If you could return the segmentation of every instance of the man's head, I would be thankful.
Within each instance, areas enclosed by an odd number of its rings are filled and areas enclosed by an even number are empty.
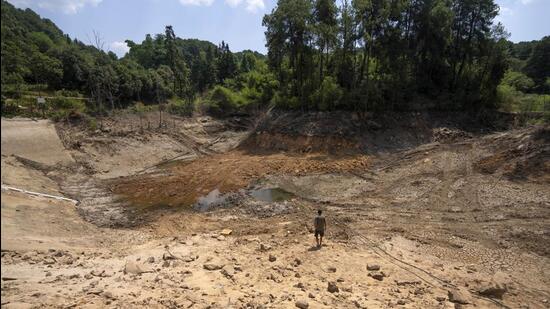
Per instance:
[[[317,212],[319,216],[320,215],[322,214],[322,210],[319,209]]]

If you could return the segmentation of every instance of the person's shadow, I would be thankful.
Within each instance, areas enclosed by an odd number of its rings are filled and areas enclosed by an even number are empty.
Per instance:
[[[321,247],[315,245],[311,247],[307,250],[310,251],[317,251],[321,249]]]

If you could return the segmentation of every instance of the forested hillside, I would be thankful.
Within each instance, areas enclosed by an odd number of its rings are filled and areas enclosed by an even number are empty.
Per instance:
[[[514,56],[520,58],[516,61],[516,70],[523,71],[536,81],[533,89],[542,92],[549,74],[548,65],[550,57],[545,49],[548,41],[514,44],[507,41],[508,35],[501,25],[493,22],[498,13],[498,6],[491,0],[477,0],[473,1],[453,0],[398,1],[366,0],[344,1],[339,8],[333,0],[280,0],[271,14],[265,16],[263,23],[267,28],[266,37],[269,50],[269,63],[284,87],[280,88],[281,103],[291,107],[304,106],[308,108],[351,108],[361,110],[384,109],[403,109],[423,107],[442,109],[476,109],[484,107],[495,108],[498,102],[497,86],[505,74]],[[544,58],[547,64],[539,66]],[[525,65],[517,64],[524,61]]]
[[[85,97],[86,106],[60,102],[59,106],[77,105],[78,110],[102,114],[112,109],[163,103],[168,103],[169,112],[189,114],[198,108],[220,115],[252,107],[273,106],[289,109],[312,110],[331,110],[342,109],[360,111],[427,109],[452,110],[474,110],[490,108],[542,110],[549,99],[550,83],[550,36],[539,41],[511,43],[505,29],[494,21],[499,9],[493,0],[402,0],[398,1],[360,0],[337,2],[333,0],[279,0],[272,12],[263,18],[268,51],[267,56],[251,51],[232,53],[227,42],[216,44],[206,41],[178,38],[172,26],[166,26],[163,33],[153,35],[147,34],[142,42],[126,41],[130,51],[120,60],[113,52],[105,52],[101,34],[94,33],[87,43],[69,37],[52,22],[39,16],[30,9],[21,10],[2,0],[2,64],[1,68],[3,107],[7,101],[25,100],[25,92],[40,90],[67,97]]]

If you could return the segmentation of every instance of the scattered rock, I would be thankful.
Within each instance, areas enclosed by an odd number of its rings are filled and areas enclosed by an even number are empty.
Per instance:
[[[329,267],[328,267],[327,271],[330,272],[335,273],[337,269],[335,268],[337,267],[331,266]]]
[[[315,297],[315,295],[310,292],[308,295],[308,297],[314,299]]]
[[[99,288],[91,288],[93,289],[88,289],[87,293],[90,294],[99,295],[103,293],[103,290]]]
[[[305,309],[309,308],[309,303],[305,300],[298,300],[297,302],[296,300],[295,306],[298,308]]]
[[[271,262],[275,262],[277,258],[273,255],[270,254],[269,257],[269,261]]]
[[[416,285],[422,283],[418,280],[412,279],[396,279],[395,281],[398,286],[412,285]]]
[[[222,265],[214,263],[207,263],[203,265],[203,268],[210,271],[218,270],[222,269],[224,265]]]
[[[331,293],[334,293],[339,292],[339,289],[336,283],[334,282],[328,282],[327,291]]]
[[[471,303],[471,297],[468,291],[462,288],[458,288],[460,289],[450,290],[448,292],[448,297],[450,302],[461,304],[467,304]]]
[[[221,235],[220,235],[215,238],[219,241],[224,241],[225,240],[225,236]]]
[[[505,285],[497,283],[493,281],[491,282],[485,283],[478,289],[478,293],[481,295],[493,298],[496,298],[501,299],[503,295],[507,292],[507,289]]]
[[[183,256],[181,259],[185,262],[191,262],[195,260],[196,260],[197,257],[196,256],[188,255],[187,256]]]
[[[162,265],[162,267],[166,267],[164,268],[169,267],[170,267],[170,261],[166,260],[165,260]]]
[[[371,271],[373,272],[369,272],[368,276],[376,280],[381,281],[382,281],[385,276],[386,275],[382,272],[376,271]]]
[[[266,251],[271,250],[272,247],[270,245],[262,243],[261,245],[260,243],[260,250],[262,251]]]
[[[139,274],[148,272],[152,272],[151,270],[145,267],[145,266],[132,261],[127,261],[127,262],[124,269],[124,274],[129,274],[127,273],[134,274]]]
[[[376,271],[380,270],[380,266],[377,264],[367,264],[367,270],[370,271]]]
[[[224,229],[219,233],[224,236],[228,236],[228,235],[232,234],[232,230],[230,229]]]
[[[155,262],[155,258],[152,256],[150,256],[147,260],[148,263],[154,263]]]

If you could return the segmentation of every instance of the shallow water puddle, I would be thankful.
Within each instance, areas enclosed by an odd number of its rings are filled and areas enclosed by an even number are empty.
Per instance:
[[[294,196],[293,194],[280,188],[269,188],[255,189],[250,191],[249,193],[254,199],[267,202],[281,202],[293,198]]]

